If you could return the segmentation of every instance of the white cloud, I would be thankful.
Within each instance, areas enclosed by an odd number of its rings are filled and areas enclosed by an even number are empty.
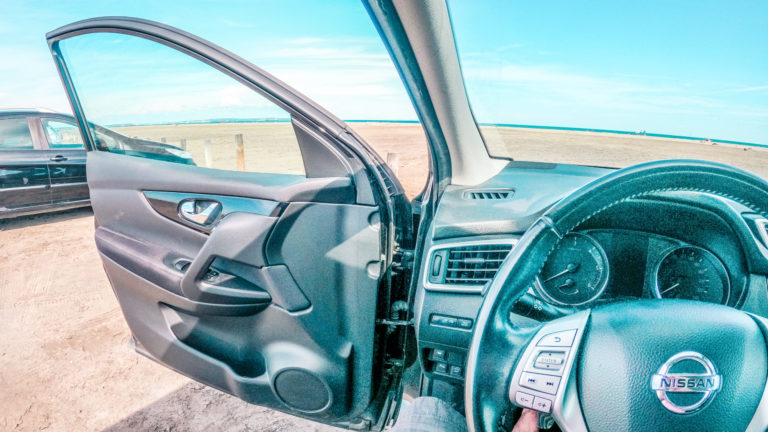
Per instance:
[[[579,107],[679,113],[683,110],[690,113],[703,112],[707,109],[723,106],[722,102],[702,94],[698,94],[667,83],[652,84],[625,79],[593,76],[569,72],[554,67],[513,65],[508,64],[500,67],[474,67],[470,65],[465,66],[464,72],[468,82],[481,82],[495,86],[499,93],[499,97],[509,97],[516,94],[538,99],[549,98],[562,104],[574,104]]]
[[[241,85],[232,85],[223,88],[218,92],[219,104],[221,106],[242,106],[244,103],[244,99],[251,90]]]
[[[268,45],[279,47],[251,53],[255,63],[317,102],[339,117],[347,119],[379,119],[414,120],[416,116],[405,89],[390,58],[379,40],[375,38],[313,38],[279,39]]]
[[[762,85],[760,86],[754,86],[732,89],[728,90],[725,92],[732,93],[743,93],[760,92],[764,92],[768,91],[768,85]]]

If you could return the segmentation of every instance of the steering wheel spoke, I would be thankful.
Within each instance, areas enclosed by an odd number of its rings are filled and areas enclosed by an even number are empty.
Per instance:
[[[529,343],[516,365],[509,387],[509,398],[512,403],[521,407],[533,409],[545,413],[551,414],[563,431],[587,431],[579,402],[574,367],[589,316],[589,311],[583,311],[578,313],[544,324]]]

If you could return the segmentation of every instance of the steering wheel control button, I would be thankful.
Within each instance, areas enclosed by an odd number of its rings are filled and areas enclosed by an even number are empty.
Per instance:
[[[515,395],[515,402],[519,405],[523,407],[529,408],[533,408],[534,402],[534,396],[523,392],[518,391]]]
[[[655,391],[663,406],[672,413],[683,414],[692,413],[704,407],[708,402],[712,400],[721,387],[723,378],[718,373],[713,363],[707,358],[701,354],[693,351],[684,351],[669,358],[651,378],[651,389]]]
[[[552,371],[559,371],[565,362],[566,352],[562,351],[540,351],[534,362],[534,368]]]
[[[535,390],[552,395],[556,394],[558,386],[560,381],[560,377],[534,373],[527,372],[523,372],[521,376],[519,384],[520,386]]]
[[[552,401],[551,400],[539,397],[535,397],[532,408],[542,412],[549,413],[551,410]]]
[[[546,335],[541,338],[537,344],[537,346],[564,347],[570,347],[573,343],[576,333],[576,329],[572,329],[574,330],[569,330],[552,333]]]

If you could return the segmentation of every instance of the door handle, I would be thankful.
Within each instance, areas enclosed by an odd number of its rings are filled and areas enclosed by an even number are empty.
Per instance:
[[[179,206],[179,216],[184,220],[200,226],[209,226],[217,219],[221,212],[222,207],[219,202],[213,200],[195,199],[188,199],[181,202]]]
[[[67,161],[68,159],[68,158],[61,155],[57,155],[55,156],[50,158],[49,160],[55,162],[60,162]]]

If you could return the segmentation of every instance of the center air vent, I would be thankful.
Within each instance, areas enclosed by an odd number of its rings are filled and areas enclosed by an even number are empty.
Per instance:
[[[502,200],[509,199],[514,195],[514,190],[510,189],[489,189],[487,190],[471,190],[463,192],[463,196],[465,199],[476,200]]]
[[[502,243],[460,245],[433,250],[429,263],[427,288],[435,289],[479,289],[494,277],[500,266],[511,250],[517,240],[512,240]]]

